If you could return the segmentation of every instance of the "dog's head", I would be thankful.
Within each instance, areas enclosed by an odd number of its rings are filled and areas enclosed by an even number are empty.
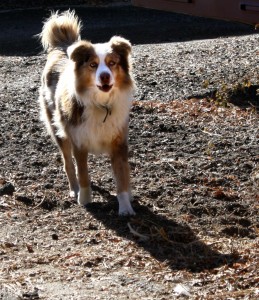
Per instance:
[[[114,36],[109,42],[101,44],[93,44],[87,41],[79,41],[68,48],[68,55],[70,60],[74,62],[75,82],[76,86],[75,86],[77,93],[82,94],[90,90],[102,93],[110,93],[113,89],[118,88],[121,90],[131,88],[133,84],[130,74],[130,61],[131,45],[129,41],[121,37]]]

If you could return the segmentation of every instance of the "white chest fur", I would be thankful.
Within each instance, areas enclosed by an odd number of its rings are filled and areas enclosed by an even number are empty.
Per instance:
[[[82,103],[86,104],[83,116],[83,122],[79,125],[70,127],[69,132],[70,137],[78,148],[82,147],[87,148],[90,153],[99,154],[105,152],[109,152],[112,141],[119,135],[122,134],[123,128],[127,125],[131,103],[129,93],[125,93],[117,92],[115,96],[107,103],[108,111],[103,104],[94,102],[87,99],[83,99]],[[91,97],[90,99],[95,99]]]

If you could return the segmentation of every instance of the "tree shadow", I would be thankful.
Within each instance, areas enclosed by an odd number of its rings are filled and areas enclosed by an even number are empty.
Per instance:
[[[224,84],[217,89],[205,94],[201,95],[196,95],[195,98],[203,99],[204,98],[210,99],[214,101],[220,105],[224,105],[229,103],[242,109],[253,108],[258,114],[259,110],[259,85],[252,84],[248,81],[247,82],[234,84]],[[191,95],[188,99],[194,98]]]
[[[52,7],[17,10],[1,11],[0,26],[1,24],[0,41],[0,55],[36,55],[40,52],[42,48],[38,40],[33,37],[41,32],[43,20],[47,18],[50,14],[50,10],[58,10],[74,9],[82,21],[83,25],[82,38],[91,40],[93,42],[104,42],[110,39],[114,35],[121,35],[131,40],[132,44],[147,44],[171,42],[177,42],[201,39],[206,39],[227,36],[247,35],[255,32],[252,26],[219,20],[214,20],[174,13],[140,8],[128,6],[118,7],[66,7],[56,7],[53,5]]]
[[[92,184],[93,191],[100,193],[108,202],[90,203],[86,209],[98,220],[103,223],[106,228],[115,231],[117,235],[128,239],[135,242],[139,247],[143,248],[153,256],[157,260],[168,265],[173,270],[189,270],[193,272],[199,272],[216,268],[225,265],[231,264],[238,259],[237,253],[223,254],[214,249],[200,240],[189,226],[175,221],[153,212],[145,206],[141,205],[136,201],[132,202],[137,215],[133,217],[118,217],[117,211],[118,209],[117,199],[104,189]],[[135,232],[131,232],[129,225]]]
[[[253,107],[258,113],[259,111],[259,85],[257,85],[247,84],[247,86],[243,86],[241,85],[230,91],[229,96],[229,102],[241,108],[246,108]]]

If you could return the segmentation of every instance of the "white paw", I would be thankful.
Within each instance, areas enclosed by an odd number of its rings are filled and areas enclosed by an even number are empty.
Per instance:
[[[78,204],[83,205],[83,206],[88,204],[92,202],[92,195],[91,188],[89,187],[85,188],[80,188],[80,190],[78,196]]]
[[[130,215],[134,215],[136,214],[133,209],[130,202],[130,194],[127,192],[123,192],[117,195],[117,196],[119,204],[119,215],[122,216]]]
[[[74,186],[70,185],[70,188],[69,197],[74,198],[76,198],[78,195],[79,189],[78,185],[72,185]]]

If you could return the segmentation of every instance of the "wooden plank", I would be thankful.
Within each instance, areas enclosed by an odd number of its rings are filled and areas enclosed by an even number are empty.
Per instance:
[[[250,24],[254,24],[259,23],[259,0],[192,0],[132,0],[132,4],[136,6],[148,8],[155,9],[170,11],[198,16],[211,18],[222,19],[232,21],[236,21]]]

